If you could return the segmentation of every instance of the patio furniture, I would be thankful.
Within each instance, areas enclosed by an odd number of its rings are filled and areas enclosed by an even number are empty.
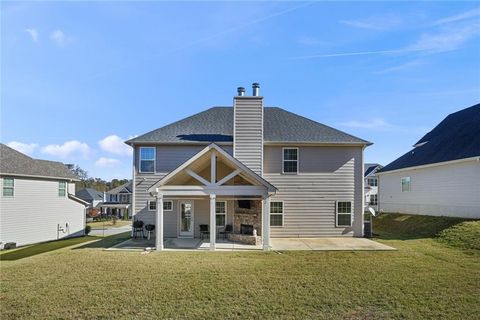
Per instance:
[[[202,225],[199,225],[201,238],[203,241],[204,235],[207,235],[207,239],[210,235],[209,229],[209,225],[204,224],[200,224]]]
[[[233,232],[233,226],[231,225],[226,225],[223,230],[219,232],[219,235],[222,235],[224,240],[225,238],[226,240],[227,234],[229,234]]]
[[[144,222],[140,220],[135,220],[133,223],[133,238],[135,238],[136,239],[139,232],[141,234],[141,238],[144,238],[144,232],[143,225],[144,227]]]
[[[155,229],[155,225],[151,224],[147,224],[146,226],[145,224],[145,229],[147,232],[147,239],[150,240],[151,235],[154,231]]]

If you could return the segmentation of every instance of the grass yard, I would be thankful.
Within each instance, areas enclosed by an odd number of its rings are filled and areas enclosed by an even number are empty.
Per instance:
[[[286,252],[282,254],[257,252],[174,252],[143,254],[136,252],[103,251],[104,248],[129,236],[124,234],[106,238],[98,242],[60,249],[12,261],[1,261],[1,287],[0,295],[2,319],[108,319],[112,318],[233,319],[267,318],[298,319],[477,319],[480,312],[480,255],[476,236],[480,222],[456,221],[418,235],[415,224],[404,228],[400,220],[409,222],[409,217],[398,215],[384,215],[374,221],[374,228],[383,243],[396,247],[399,251],[377,252]]]
[[[93,229],[104,229],[102,228],[109,229],[133,224],[132,223],[132,221],[128,220],[117,220],[115,224],[113,224],[112,220],[109,220],[104,222],[100,221],[88,222],[87,225],[88,225]]]

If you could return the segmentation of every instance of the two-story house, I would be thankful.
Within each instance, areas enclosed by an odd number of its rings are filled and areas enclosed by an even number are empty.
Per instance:
[[[134,149],[133,174],[133,219],[156,225],[156,250],[162,250],[164,237],[200,237],[202,226],[208,226],[211,249],[215,249],[217,233],[229,226],[234,240],[249,242],[248,237],[260,239],[265,250],[270,249],[270,237],[363,236],[363,150],[372,143],[277,107],[264,107],[264,99],[259,94],[259,85],[254,83],[252,96],[245,96],[245,88],[238,88],[238,93],[233,100],[233,106],[215,107],[126,141]]]
[[[375,163],[368,163],[364,165],[364,192],[366,209],[371,206],[374,210],[378,210],[378,178],[375,173],[383,167],[379,164]]]
[[[0,198],[0,246],[10,243],[15,243],[19,246],[69,237],[84,235],[86,208],[89,204],[75,196],[75,182],[80,180],[63,163],[32,158],[5,145],[0,142],[0,185],[2,186]]]
[[[105,214],[109,216],[115,215],[116,217],[121,218],[125,220],[129,219],[132,215],[131,205],[132,203],[132,180],[122,185],[112,189],[104,193],[104,201],[98,206],[103,209]]]

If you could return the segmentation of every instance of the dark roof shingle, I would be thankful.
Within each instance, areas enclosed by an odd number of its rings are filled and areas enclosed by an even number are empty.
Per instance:
[[[42,177],[61,178],[71,180],[79,180],[77,176],[62,163],[53,161],[34,159],[9,147],[1,142],[0,145],[0,173],[3,175],[16,175],[29,176]]]
[[[233,107],[214,107],[207,110],[126,141],[130,143],[180,143],[203,142],[233,142]],[[269,142],[300,142],[344,144],[372,144],[367,141],[330,127],[287,111],[277,107],[264,107],[264,141]]]
[[[89,202],[97,200],[103,201],[103,193],[92,188],[85,188],[77,191],[76,190],[75,196],[81,199]]]
[[[403,155],[380,170],[379,172],[384,172],[411,167],[455,160],[480,156],[480,103],[473,106],[451,114],[447,117],[423,137],[414,145],[418,146]]]

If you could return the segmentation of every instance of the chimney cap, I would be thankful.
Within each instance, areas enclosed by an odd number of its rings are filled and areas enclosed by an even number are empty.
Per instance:
[[[238,96],[244,96],[245,92],[245,88],[243,87],[238,87],[237,90]]]
[[[255,82],[256,83],[252,83],[252,87],[255,88],[260,88],[260,84]]]

